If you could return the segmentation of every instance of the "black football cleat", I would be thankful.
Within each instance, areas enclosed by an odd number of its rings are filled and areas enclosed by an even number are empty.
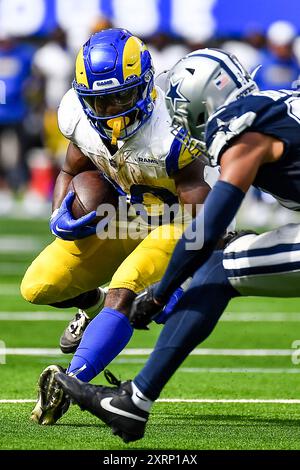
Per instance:
[[[66,395],[64,391],[56,381],[54,377],[57,372],[64,373],[65,369],[56,365],[51,365],[44,369],[39,378],[38,385],[38,397],[37,402],[31,414],[31,420],[40,425],[54,425],[66,412],[70,405],[70,399]]]
[[[132,388],[131,381],[122,382],[118,387],[110,387],[93,385],[82,382],[76,378],[67,375],[63,373],[56,373],[55,378],[67,395],[69,395],[74,402],[78,404],[82,410],[87,410],[99,418],[106,424],[111,427],[113,434],[118,436],[126,443],[138,440],[144,436],[145,428],[149,415],[149,413],[142,410],[135,405],[131,399],[132,393]]]

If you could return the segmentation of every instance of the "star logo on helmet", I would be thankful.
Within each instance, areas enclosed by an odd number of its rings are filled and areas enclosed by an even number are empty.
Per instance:
[[[179,103],[186,103],[190,101],[180,92],[180,88],[182,81],[182,79],[177,82],[173,82],[171,78],[168,91],[166,94],[166,99],[169,100],[174,112],[176,111],[177,105]]]

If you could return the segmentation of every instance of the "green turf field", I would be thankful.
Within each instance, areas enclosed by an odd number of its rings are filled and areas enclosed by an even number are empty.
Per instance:
[[[300,449],[300,364],[300,354],[292,347],[292,343],[300,338],[300,302],[296,299],[287,300],[250,298],[233,302],[212,336],[183,365],[166,387],[160,401],[153,408],[145,439],[125,446],[119,438],[112,436],[109,429],[93,416],[75,406],[54,427],[41,427],[29,422],[29,416],[36,394],[35,385],[40,372],[49,363],[58,363],[67,366],[69,357],[57,354],[58,339],[71,313],[67,312],[59,313],[47,307],[31,306],[20,298],[18,287],[21,278],[29,262],[47,241],[51,240],[46,221],[17,221],[0,219],[0,340],[6,344],[7,356],[0,358],[0,449],[282,449]],[[154,325],[149,332],[137,332],[125,352],[116,359],[109,369],[121,379],[133,378],[146,359],[149,350],[153,345],[160,328]],[[94,382],[103,383],[104,379],[100,376]],[[294,350],[294,363],[291,354]]]

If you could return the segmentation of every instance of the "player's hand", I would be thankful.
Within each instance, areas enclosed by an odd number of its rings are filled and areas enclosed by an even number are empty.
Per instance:
[[[178,302],[184,294],[184,290],[181,286],[174,291],[168,302],[161,312],[156,315],[153,319],[157,324],[165,324],[165,323],[169,316],[173,313],[174,309]]]
[[[96,211],[91,212],[78,219],[74,219],[72,213],[71,209],[75,194],[74,192],[70,191],[65,197],[60,207],[54,211],[50,219],[50,229],[53,235],[64,240],[75,240],[87,237],[96,233],[96,225],[92,226],[88,225],[90,223],[96,218]]]
[[[151,286],[137,296],[133,303],[129,317],[129,320],[132,326],[136,329],[143,329],[148,330],[147,326],[153,319],[164,307],[164,305],[161,305],[155,302],[153,294],[154,286]]]

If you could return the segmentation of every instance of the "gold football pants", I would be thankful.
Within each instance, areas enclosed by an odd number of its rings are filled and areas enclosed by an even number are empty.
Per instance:
[[[94,289],[111,281],[109,288],[128,288],[136,293],[153,283],[159,281],[165,270],[176,243],[182,232],[182,225],[169,224],[158,227],[151,232],[141,241],[128,238],[124,240],[114,239],[101,240],[96,235],[76,241],[65,241],[57,238],[40,253],[27,270],[21,284],[21,293],[26,300],[33,303],[47,305],[71,299],[83,293]]]

